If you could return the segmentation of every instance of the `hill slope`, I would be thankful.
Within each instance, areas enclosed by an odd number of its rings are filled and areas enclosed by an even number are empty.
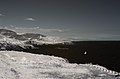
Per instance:
[[[34,48],[33,45],[37,45],[50,44],[55,44],[62,43],[66,42],[65,40],[58,37],[47,36],[40,34],[28,33],[22,34],[18,34],[15,32],[10,30],[4,29],[0,29],[0,49],[9,49],[10,50],[15,49],[19,50],[29,48]],[[68,42],[70,41],[66,41]]]
[[[118,76],[119,77],[115,77],[120,74],[119,73],[112,71],[108,70],[105,68],[97,65],[85,64],[72,64],[68,63],[65,59],[58,57],[43,55],[39,55],[31,54],[23,52],[11,51],[0,51],[0,79],[79,79],[102,79],[100,78],[107,79],[119,79],[120,77]]]

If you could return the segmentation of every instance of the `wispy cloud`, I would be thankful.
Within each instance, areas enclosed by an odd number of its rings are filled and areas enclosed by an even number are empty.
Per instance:
[[[0,16],[4,16],[4,15],[0,13]]]
[[[26,18],[25,20],[30,21],[37,21],[33,18],[29,17],[30,18]]]
[[[48,28],[42,28],[38,26],[39,27],[28,27],[30,28],[22,27],[17,27],[13,25],[10,25],[5,27],[12,30],[15,30],[21,32],[27,32],[40,33],[62,33],[66,30],[55,28],[50,28],[52,29]],[[5,28],[4,26],[3,28]]]
[[[37,31],[44,32],[48,32],[46,33],[53,32],[64,32],[64,30],[60,29],[53,29],[45,28],[35,27],[27,28],[15,27],[15,29],[26,30],[30,30],[28,31],[32,30],[33,32],[33,29],[36,33]]]
[[[81,36],[77,36],[79,37],[76,39],[87,40],[120,40],[120,35],[118,34],[104,34],[100,33],[102,34],[81,34]]]
[[[53,29],[45,28],[47,29],[38,27],[32,27],[34,28],[29,28],[30,29],[35,29],[45,32],[65,32],[61,29]],[[28,29],[28,28],[27,28],[27,29]]]

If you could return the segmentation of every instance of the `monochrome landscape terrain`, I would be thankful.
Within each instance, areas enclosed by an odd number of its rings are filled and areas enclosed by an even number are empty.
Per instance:
[[[50,38],[41,34],[36,34],[30,33],[22,34],[20,35],[13,31],[5,29],[0,29],[0,45],[1,49],[0,54],[0,79],[48,79],[98,79],[102,78],[107,79],[114,79],[118,78],[119,79],[119,73],[117,69],[119,69],[119,66],[118,61],[115,61],[111,58],[108,58],[114,56],[114,53],[112,53],[113,55],[109,55],[106,51],[112,50],[112,52],[116,52],[118,52],[114,50],[115,48],[107,50],[112,47],[109,45],[119,46],[120,44],[120,43],[116,41],[112,42],[113,41],[109,42],[91,41],[71,41],[55,39]],[[102,45],[106,45],[103,47],[104,51],[100,51]],[[91,44],[96,46],[91,48]],[[95,52],[98,51],[99,51],[96,55]],[[115,49],[118,50],[118,48]],[[104,59],[107,58],[109,59]]]

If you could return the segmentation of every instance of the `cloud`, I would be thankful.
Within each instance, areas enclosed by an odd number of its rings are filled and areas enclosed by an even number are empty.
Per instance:
[[[31,29],[36,29],[41,31],[44,32],[65,32],[61,29],[53,29],[45,28],[47,29],[38,27],[34,27]]]
[[[23,32],[27,32],[40,33],[40,32],[43,33],[64,33],[66,30],[55,28],[57,29],[53,28],[49,29],[51,28],[40,28],[39,26],[35,27],[28,27],[30,28],[24,27],[17,27],[13,25],[8,25],[10,26],[5,26],[9,29],[14,30],[21,32],[19,31]]]
[[[41,28],[38,30],[45,32],[63,32],[63,30],[59,29],[45,29]]]
[[[79,39],[88,40],[100,40],[98,41],[103,40],[120,40],[120,35],[118,34],[105,34],[99,33],[101,34],[82,34],[79,38]]]
[[[4,15],[0,13],[0,16],[4,16]]]
[[[30,17],[31,18],[27,18],[24,20],[31,21],[37,21],[35,19]]]
[[[35,27],[27,28],[15,27],[15,29],[27,30],[32,31],[30,30],[37,32],[37,31],[44,32],[48,32],[46,33],[53,32],[65,32],[61,29],[53,29],[45,28]]]

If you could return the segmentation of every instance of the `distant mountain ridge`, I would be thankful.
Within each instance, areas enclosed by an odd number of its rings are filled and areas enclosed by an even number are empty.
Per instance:
[[[0,47],[4,48],[2,49],[11,48],[16,49],[16,47],[19,48],[33,47],[33,44],[41,45],[44,44],[56,44],[60,43],[65,44],[63,43],[69,42],[58,37],[46,36],[41,34],[31,33],[18,34],[15,32],[10,30],[4,29],[0,29]]]
[[[15,32],[10,30],[4,29],[0,29],[0,33],[1,35],[10,36],[16,36],[18,34]]]
[[[0,34],[8,37],[13,38],[20,40],[26,40],[30,38],[33,39],[39,39],[39,37],[47,37],[45,35],[32,33],[28,33],[22,34],[20,35],[13,31],[5,29],[0,29]]]

